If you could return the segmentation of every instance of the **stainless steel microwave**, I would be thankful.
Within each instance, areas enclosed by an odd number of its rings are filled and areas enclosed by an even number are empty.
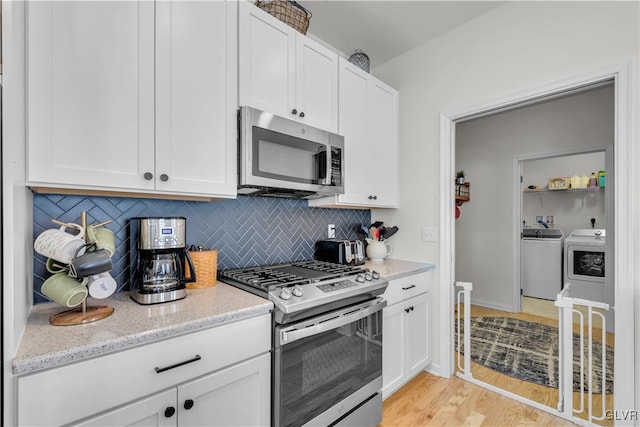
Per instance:
[[[250,107],[241,107],[239,111],[239,165],[238,194],[309,199],[344,193],[344,137],[336,134],[309,126]]]

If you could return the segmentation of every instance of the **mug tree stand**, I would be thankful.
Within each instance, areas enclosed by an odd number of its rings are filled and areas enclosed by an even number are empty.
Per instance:
[[[100,305],[88,306],[85,299],[79,307],[64,311],[51,316],[49,320],[50,324],[58,326],[68,326],[89,323],[103,319],[113,314],[115,308],[108,306]],[[87,226],[87,214],[83,211],[81,214],[81,225],[85,231],[84,240],[87,241],[87,236],[86,232]],[[93,227],[97,227],[105,225],[112,221],[108,220]],[[64,225],[64,223],[54,219],[53,222],[57,224]]]

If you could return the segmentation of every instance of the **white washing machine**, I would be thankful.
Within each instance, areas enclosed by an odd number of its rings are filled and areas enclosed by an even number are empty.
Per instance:
[[[526,296],[550,300],[555,300],[558,293],[563,289],[563,249],[564,235],[561,229],[523,229],[522,236],[521,256],[522,294]]]
[[[569,293],[571,297],[612,304],[606,293],[606,270],[605,266],[606,244],[606,234],[605,229],[576,229],[565,239],[564,250],[564,266],[565,282],[570,283]]]

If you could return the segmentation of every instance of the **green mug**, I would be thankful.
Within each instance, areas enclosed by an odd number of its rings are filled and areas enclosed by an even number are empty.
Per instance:
[[[115,236],[114,232],[107,228],[101,227],[87,226],[87,243],[96,243],[97,249],[104,249],[108,252],[111,258],[115,253]]]
[[[87,280],[85,279],[81,282],[71,277],[65,272],[60,272],[52,275],[44,282],[41,288],[42,294],[61,305],[68,307],[74,307],[80,304],[86,299],[88,292],[86,285]]]

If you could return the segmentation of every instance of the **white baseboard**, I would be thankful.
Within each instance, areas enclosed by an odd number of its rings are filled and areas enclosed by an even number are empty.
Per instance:
[[[424,371],[437,376],[443,376],[441,373],[441,368],[440,364],[436,363],[431,363],[425,367]]]
[[[515,312],[514,307],[510,305],[498,304],[497,304],[493,302],[485,301],[476,299],[472,297],[471,300],[472,305],[476,305],[493,309],[509,312]]]

